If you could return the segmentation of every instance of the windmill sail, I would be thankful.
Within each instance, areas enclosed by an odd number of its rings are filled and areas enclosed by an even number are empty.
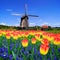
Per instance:
[[[34,15],[29,15],[28,16],[34,17],[38,17],[40,16]]]
[[[25,4],[25,15],[27,15],[27,4]]]
[[[29,27],[28,19],[30,16],[33,17],[39,17],[36,15],[28,15],[27,12],[27,4],[25,4],[25,14],[20,14],[12,13],[12,15],[17,16],[23,16],[21,18],[20,27],[24,28],[22,27],[26,28]]]

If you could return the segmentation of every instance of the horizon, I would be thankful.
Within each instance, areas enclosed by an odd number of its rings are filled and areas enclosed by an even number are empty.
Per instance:
[[[4,25],[15,26],[19,26],[20,24],[21,19],[20,21],[21,16],[15,16],[12,14],[24,14],[25,12],[24,8],[25,10],[24,5],[27,4],[27,14],[36,15],[40,17],[37,18],[33,17],[29,17],[29,21],[28,19],[29,23],[29,26],[37,26],[48,25],[54,27],[60,27],[60,7],[59,9],[60,5],[60,0],[48,0],[50,1],[46,0],[8,0],[10,1],[6,0],[0,0],[0,25]]]

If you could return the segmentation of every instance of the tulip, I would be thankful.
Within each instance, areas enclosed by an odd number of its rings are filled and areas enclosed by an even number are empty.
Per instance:
[[[50,41],[53,41],[54,38],[52,37],[48,37],[46,38]]]
[[[2,34],[5,35],[7,33],[3,31]]]
[[[8,32],[6,35],[6,39],[10,39],[10,34]]]
[[[60,38],[56,37],[55,36],[54,43],[55,45],[59,45],[60,43]]]
[[[24,35],[26,37],[28,37],[29,33],[27,32],[25,32]]]
[[[14,34],[12,35],[13,39],[17,39],[16,40],[18,39],[18,35],[16,34]]]
[[[31,39],[32,44],[35,44],[36,43],[36,39],[34,38]]]
[[[54,39],[55,38],[51,35],[48,35],[47,38],[49,41],[53,41]]]
[[[47,45],[49,45],[49,41],[48,40],[44,38],[45,39],[41,40],[41,43]]]
[[[23,47],[27,47],[28,45],[28,41],[29,40],[25,39],[21,41]]]
[[[35,38],[39,41],[40,41],[40,34],[35,34]]]
[[[40,52],[42,55],[46,55],[48,53],[49,49],[49,45],[42,44],[40,47]]]
[[[0,36],[2,36],[2,33],[0,31]]]

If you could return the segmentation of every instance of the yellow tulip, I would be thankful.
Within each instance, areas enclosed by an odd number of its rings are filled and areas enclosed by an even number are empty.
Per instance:
[[[56,37],[54,40],[54,44],[56,45],[60,45],[60,38]]]
[[[35,44],[36,43],[36,39],[34,38],[31,39],[32,44]]]
[[[10,37],[11,37],[9,33],[6,34],[6,39],[10,39]]]
[[[29,40],[25,39],[21,41],[23,47],[27,47],[28,45],[28,41]]]
[[[43,43],[40,47],[40,52],[42,55],[46,55],[47,54],[49,50],[49,46],[44,44]]]

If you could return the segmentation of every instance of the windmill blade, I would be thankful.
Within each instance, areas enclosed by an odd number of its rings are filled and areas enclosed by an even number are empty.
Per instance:
[[[23,14],[13,13],[10,15],[19,16],[23,16]]]
[[[34,15],[29,15],[28,16],[34,17],[38,17],[40,16]]]
[[[25,16],[27,13],[27,4],[25,4]]]

